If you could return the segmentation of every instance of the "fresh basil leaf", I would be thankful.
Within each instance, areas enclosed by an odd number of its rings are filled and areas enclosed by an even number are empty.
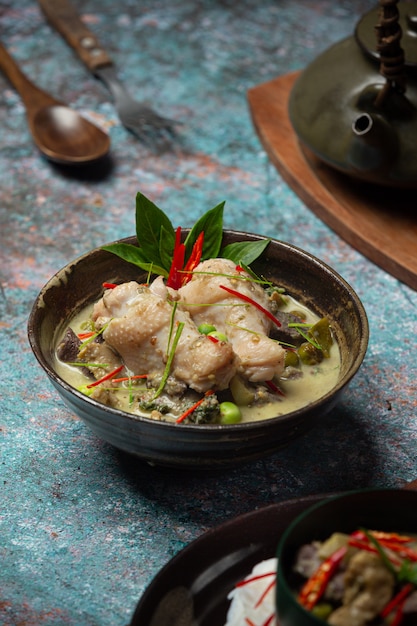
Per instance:
[[[247,265],[242,261],[240,261],[239,264],[247,274],[252,277],[252,279],[260,284],[269,285],[271,285],[271,283],[260,277]]]
[[[151,201],[138,191],[136,198],[136,232],[137,240],[141,249],[148,262],[153,262],[157,265],[162,265],[160,250],[160,234],[163,227],[167,235],[167,248],[168,250],[174,240],[175,234],[173,226],[171,222],[164,212],[160,209]]]
[[[401,581],[405,581],[410,582],[415,585],[417,585],[417,563],[409,561],[410,560],[406,560],[402,562],[400,569],[398,573],[398,579]]]
[[[186,249],[186,257],[188,258],[191,253],[194,244],[199,234],[204,230],[204,238],[203,245],[202,260],[217,257],[220,251],[223,233],[223,214],[225,202],[223,202],[208,211],[200,218],[199,218],[190,231],[185,241]]]
[[[175,243],[175,236],[173,233],[166,231],[165,227],[162,224],[160,232],[159,249],[160,260],[163,267],[169,272],[172,262]]]
[[[224,247],[221,253],[222,257],[233,261],[237,264],[241,263],[248,266],[262,254],[270,242],[270,239],[266,239],[253,242],[249,242],[245,241],[232,243]]]
[[[175,244],[175,230],[170,220],[165,213],[139,191],[136,196],[136,232],[138,247],[122,243],[112,244],[103,248],[149,272],[167,277],[171,266]],[[223,236],[223,215],[225,202],[222,202],[208,211],[201,217],[197,221],[189,232],[185,240],[186,252],[186,260],[190,257],[195,242],[202,231],[204,232],[202,259],[217,258],[220,252]],[[237,264],[241,263],[243,267],[248,266],[261,255],[269,243],[269,239],[252,242],[239,242],[230,244],[223,249],[222,256],[232,260]]]
[[[101,249],[105,250],[114,254],[126,261],[137,266],[146,271],[156,274],[160,274],[167,278],[168,273],[164,268],[149,260],[147,256],[143,253],[142,249],[130,244],[122,243],[114,243],[102,247]]]

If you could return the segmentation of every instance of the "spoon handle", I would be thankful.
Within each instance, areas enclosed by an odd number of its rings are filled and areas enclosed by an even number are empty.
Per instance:
[[[32,110],[36,110],[40,106],[44,106],[50,104],[58,104],[58,101],[32,83],[21,70],[16,62],[0,41],[0,68],[5,75],[20,95],[24,103],[29,115]]]
[[[73,49],[92,73],[98,68],[112,65],[112,61],[106,52],[102,47],[98,39],[83,22],[74,8],[68,0],[38,0],[40,7],[50,23],[63,37]]]

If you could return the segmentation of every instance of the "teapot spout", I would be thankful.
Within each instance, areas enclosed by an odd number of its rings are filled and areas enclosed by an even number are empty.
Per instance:
[[[352,134],[350,146],[348,152],[348,160],[351,167],[361,173],[370,173],[380,175],[385,175],[389,173],[396,162],[398,154],[398,139],[395,132],[382,116],[377,114],[371,115],[366,112],[361,112],[354,120],[352,124]]]

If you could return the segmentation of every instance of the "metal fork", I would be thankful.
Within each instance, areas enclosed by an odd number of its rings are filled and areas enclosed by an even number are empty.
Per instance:
[[[150,107],[133,99],[117,76],[114,66],[109,65],[95,70],[95,74],[107,87],[113,96],[115,107],[122,124],[142,141],[152,147],[162,149],[169,146],[175,137],[175,124],[179,124],[175,120],[169,119],[160,115]]]
[[[103,82],[112,94],[118,115],[123,125],[149,147],[159,152],[172,147],[172,143],[176,136],[175,127],[179,122],[163,117],[146,104],[133,99],[117,76],[113,62],[96,37],[84,23],[68,0],[38,0],[40,7],[50,23],[64,38],[91,72]]]

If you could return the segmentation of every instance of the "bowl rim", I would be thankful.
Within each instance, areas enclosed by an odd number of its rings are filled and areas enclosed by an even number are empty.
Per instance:
[[[369,324],[365,307],[354,289],[336,270],[313,254],[304,249],[285,241],[263,235],[244,231],[229,229],[223,229],[223,235],[230,235],[243,240],[269,240],[271,244],[289,252],[293,252],[319,267],[332,277],[348,292],[351,299],[354,303],[361,322],[361,341],[350,369],[338,380],[336,385],[324,395],[310,403],[293,411],[277,416],[254,421],[234,424],[181,424],[180,428],[185,432],[216,432],[229,433],[241,431],[248,432],[259,429],[262,425],[288,421],[292,423],[294,419],[304,414],[305,410],[317,410],[348,385],[359,369],[365,357],[369,341]],[[42,305],[44,295],[52,285],[56,283],[60,276],[66,274],[95,253],[112,254],[102,248],[113,243],[133,243],[138,240],[134,234],[93,248],[70,261],[53,274],[40,290],[33,303],[27,322],[27,335],[32,350],[38,362],[55,385],[61,387],[63,391],[76,397],[81,401],[114,417],[121,417],[135,423],[156,424],[161,428],[170,429],[180,426],[173,422],[156,421],[151,418],[123,411],[100,403],[79,391],[64,380],[59,375],[48,362],[36,339],[35,322]],[[185,227],[182,231],[183,238],[191,230]]]

